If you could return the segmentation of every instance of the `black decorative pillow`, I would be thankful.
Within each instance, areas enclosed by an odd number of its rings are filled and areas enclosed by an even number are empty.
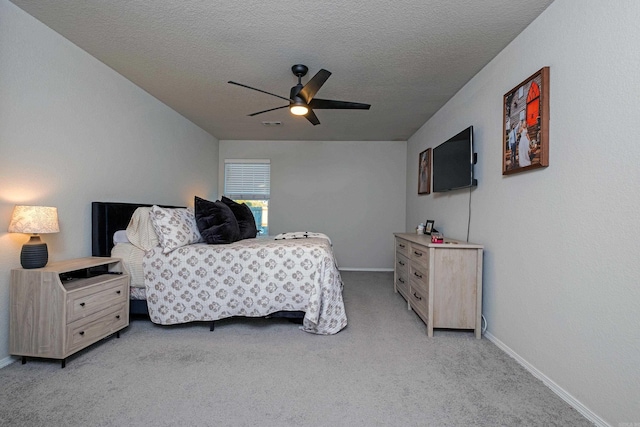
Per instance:
[[[240,232],[237,221],[234,214],[228,206],[220,201],[212,202],[195,196],[195,216],[197,226],[203,240],[209,244],[227,244],[240,240]]]
[[[240,204],[222,195],[221,201],[229,207],[235,216],[238,223],[240,234],[240,240],[245,239],[257,237],[257,228],[254,216],[249,207],[244,203]]]

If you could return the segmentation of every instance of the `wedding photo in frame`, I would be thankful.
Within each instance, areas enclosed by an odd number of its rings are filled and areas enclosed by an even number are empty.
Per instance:
[[[504,175],[545,167],[549,166],[549,67],[544,67],[505,94],[503,100],[503,155],[502,162]]]
[[[418,171],[419,175],[418,186],[418,194],[430,194],[431,190],[431,153],[433,149],[429,148],[420,153],[419,158],[419,166]]]

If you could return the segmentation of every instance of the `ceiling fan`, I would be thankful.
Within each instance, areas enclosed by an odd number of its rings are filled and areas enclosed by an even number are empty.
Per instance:
[[[300,79],[307,74],[308,70],[307,66],[300,64],[292,65],[292,71],[294,75],[298,77],[298,83],[290,91],[290,97],[288,98],[232,81],[227,82],[236,85],[260,92],[280,98],[289,102],[289,104],[249,114],[248,116],[253,116],[272,111],[285,108],[289,108],[292,114],[304,116],[308,121],[314,125],[320,124],[318,119],[313,110],[316,109],[358,109],[367,110],[371,107],[369,104],[314,98],[315,95],[330,76],[332,72],[322,69],[315,75],[303,86]]]

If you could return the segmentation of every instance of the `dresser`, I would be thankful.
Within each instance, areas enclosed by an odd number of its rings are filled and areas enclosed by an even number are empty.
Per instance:
[[[9,350],[12,355],[22,356],[22,364],[26,363],[26,357],[50,358],[61,360],[63,369],[68,356],[114,333],[119,337],[119,331],[129,325],[129,276],[123,273],[121,261],[115,258],[89,257],[51,263],[43,268],[35,269],[16,268],[11,271],[10,300],[10,328]]]
[[[482,278],[483,246],[445,238],[444,243],[431,243],[431,236],[412,233],[395,233],[395,251],[394,290],[405,298],[409,310],[413,310],[426,323],[428,336],[432,338],[434,328],[463,329],[474,330],[476,338],[481,338]]]

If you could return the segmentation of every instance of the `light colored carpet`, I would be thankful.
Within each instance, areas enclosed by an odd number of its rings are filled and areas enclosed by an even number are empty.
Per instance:
[[[29,359],[27,364],[14,363],[0,370],[0,425],[5,426],[462,426],[579,426],[591,424],[511,358],[486,339],[476,340],[472,332],[436,330],[433,338],[426,337],[426,328],[414,313],[407,310],[405,301],[392,290],[393,273],[342,272],[349,326],[335,336],[317,336],[300,331],[297,325],[282,319],[230,319],[217,322],[213,333],[205,323],[166,327],[156,326],[145,320],[134,320],[118,339],[111,337],[69,358],[65,370],[55,361]]]

